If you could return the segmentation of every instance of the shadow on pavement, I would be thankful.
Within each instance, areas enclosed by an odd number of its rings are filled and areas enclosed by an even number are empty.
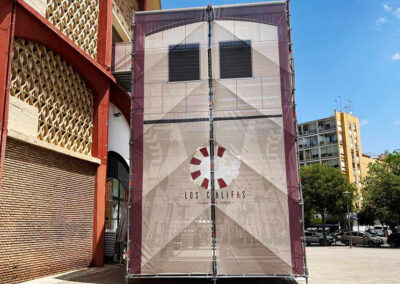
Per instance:
[[[56,279],[66,281],[66,283],[80,283],[85,284],[89,283],[104,284],[125,284],[125,267],[117,265],[109,265],[103,268],[91,268],[86,270],[73,272],[57,276]],[[197,284],[211,284],[214,282],[209,279],[130,279],[129,284],[182,284],[186,283]],[[218,284],[239,284],[247,283],[256,284],[260,283],[277,284],[294,284],[298,282],[290,280],[270,278],[258,279],[254,278],[248,279],[239,278],[241,279],[221,279],[217,280]]]
[[[181,284],[187,283],[200,284],[211,284],[215,283],[212,280],[208,279],[154,279],[150,280],[149,278],[145,280],[135,280],[128,282],[131,283],[156,284],[160,283],[165,284],[176,284],[174,283]],[[221,279],[217,280],[217,284],[241,284],[246,283],[259,284],[263,283],[274,284],[287,284],[298,283],[295,281],[276,279],[257,279],[253,278],[249,279],[245,279]]]

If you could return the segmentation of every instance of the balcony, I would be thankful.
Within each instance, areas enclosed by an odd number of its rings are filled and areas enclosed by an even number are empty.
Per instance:
[[[310,161],[317,160],[319,159],[319,155],[317,154],[313,154],[315,155],[311,155],[307,156],[306,154],[304,161],[308,161],[306,162]]]
[[[126,91],[130,92],[131,88],[131,82],[132,78],[131,69],[131,42],[117,42],[113,43],[112,50],[112,60],[111,71],[114,76],[118,81],[125,89]]]
[[[302,135],[305,136],[309,135],[313,135],[317,133],[317,129],[311,129],[309,130],[303,130],[303,131]]]
[[[321,159],[337,158],[338,157],[338,153],[336,152],[331,152],[329,153],[321,153]]]
[[[331,126],[327,125],[324,127],[319,127],[318,129],[319,133],[327,132],[336,131],[336,127],[335,126]]]
[[[317,147],[318,145],[316,142],[314,143],[309,143],[299,144],[299,148],[304,148],[302,149]]]
[[[337,144],[337,141],[333,140],[334,141],[320,141],[320,146],[325,146],[335,144]]]

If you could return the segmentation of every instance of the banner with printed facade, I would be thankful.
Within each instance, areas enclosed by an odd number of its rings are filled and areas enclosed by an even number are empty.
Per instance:
[[[133,122],[132,127],[132,193],[130,217],[130,252],[129,275],[200,275],[217,277],[223,275],[304,275],[302,249],[293,105],[286,2],[274,2],[250,5],[241,5],[136,13],[134,29],[134,68],[132,92]]]

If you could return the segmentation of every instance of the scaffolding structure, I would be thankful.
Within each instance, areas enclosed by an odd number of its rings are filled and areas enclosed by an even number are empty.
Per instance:
[[[294,117],[294,124],[296,135],[295,142],[296,140],[297,160],[297,171],[299,179],[298,182],[298,187],[300,200],[299,204],[301,209],[301,225],[303,259],[304,275],[305,280],[306,278],[306,283],[308,283],[309,274],[308,271],[306,253],[305,223],[304,220],[304,203],[302,187],[301,179],[300,174],[300,163],[298,147],[298,136],[299,138],[298,129],[298,124],[296,108],[295,79],[295,70],[293,52],[292,34],[291,23],[290,4],[290,0],[287,0],[287,23],[288,27],[289,49],[290,62],[292,94],[293,99]]]
[[[129,197],[128,238],[127,244],[128,246],[127,258],[126,279],[135,278],[203,278],[215,280],[221,278],[282,278],[286,279],[303,278],[308,282],[308,272],[306,258],[304,230],[304,207],[299,169],[297,146],[296,148],[296,175],[298,176],[297,187],[298,203],[300,211],[298,215],[300,218],[297,225],[301,225],[301,260],[296,259],[296,263],[292,263],[293,272],[285,274],[281,273],[274,273],[264,274],[256,273],[220,274],[217,270],[218,265],[217,246],[216,194],[215,175],[215,156],[214,121],[222,121],[229,120],[232,118],[220,116],[214,117],[215,113],[215,79],[213,76],[213,52],[212,48],[213,40],[212,36],[213,30],[214,12],[214,8],[224,9],[229,8],[249,7],[271,5],[285,5],[285,14],[287,26],[288,49],[290,82],[290,101],[292,108],[295,145],[297,142],[297,119],[295,109],[295,74],[292,50],[290,15],[289,0],[253,4],[220,6],[212,8],[209,4],[206,9],[202,8],[186,9],[187,11],[200,10],[205,11],[203,20],[207,23],[207,71],[208,99],[208,117],[203,117],[196,120],[192,118],[182,118],[178,115],[174,115],[171,119],[167,114],[152,120],[148,120],[147,123],[157,123],[164,124],[173,121],[183,123],[197,121],[208,122],[209,134],[208,132],[209,154],[210,158],[209,167],[210,212],[211,230],[211,270],[207,273],[136,273],[132,271],[132,257],[134,245],[132,239],[132,223],[136,222],[132,218],[133,206],[138,207],[138,200],[134,196],[135,189],[134,174],[134,155],[137,154],[137,148],[134,149],[137,137],[143,134],[138,135],[135,131],[145,131],[135,129],[135,115],[138,115],[137,111],[143,112],[143,106],[144,102],[137,99],[139,96],[143,100],[143,94],[137,95],[137,90],[136,86],[139,79],[135,77],[135,72],[144,74],[145,70],[135,70],[135,63],[132,64],[132,73],[131,116],[130,123],[131,127],[130,152]],[[135,42],[135,31],[138,29],[135,26],[135,14],[133,17],[133,30],[132,59],[134,63],[136,57]],[[254,116],[244,116],[239,119],[266,118],[282,117],[282,115],[263,115]],[[162,11],[165,13],[183,12],[185,9]],[[153,15],[160,12],[146,12],[137,14],[146,15]],[[140,209],[142,206],[142,196],[140,196]],[[146,120],[142,119],[142,124],[146,124]],[[295,265],[301,263],[301,269]],[[146,34],[146,32],[141,30],[140,32]],[[140,255],[140,261],[144,256]],[[172,22],[171,26],[177,25]]]

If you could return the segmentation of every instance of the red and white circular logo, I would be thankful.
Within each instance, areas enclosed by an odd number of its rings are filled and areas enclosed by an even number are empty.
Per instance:
[[[240,167],[240,159],[233,154],[228,150],[223,147],[219,146],[214,146],[214,167],[215,189],[221,189],[226,187],[238,176]],[[210,176],[210,154],[209,147],[202,147],[198,148],[190,163],[190,167],[191,177],[194,183],[200,186],[205,189],[211,189]]]

